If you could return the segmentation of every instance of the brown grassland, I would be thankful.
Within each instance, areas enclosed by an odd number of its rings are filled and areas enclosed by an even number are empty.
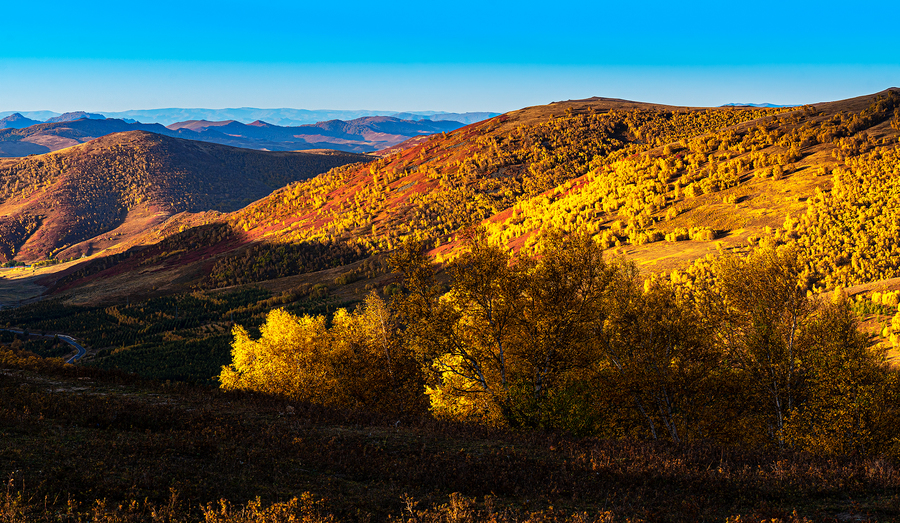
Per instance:
[[[0,497],[0,516],[5,521],[461,521],[760,521],[889,521],[897,519],[900,473],[889,459],[859,457],[822,457],[790,451],[750,450],[699,443],[680,445],[643,441],[582,438],[536,431],[523,433],[434,420],[428,417],[400,417],[324,407],[253,394],[225,393],[213,388],[136,381],[133,377],[44,361],[4,351],[0,397],[0,431],[4,444],[1,456],[6,486]]]

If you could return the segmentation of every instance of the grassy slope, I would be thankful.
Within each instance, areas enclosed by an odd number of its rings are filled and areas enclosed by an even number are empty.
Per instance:
[[[0,366],[0,439],[0,471],[9,481],[10,498],[0,504],[3,515],[30,510],[33,519],[62,510],[72,513],[132,512],[132,520],[151,519],[147,506],[164,507],[176,491],[175,509],[183,516],[199,517],[198,506],[223,498],[239,504],[260,496],[265,503],[283,501],[308,491],[324,501],[323,509],[347,521],[379,520],[405,512],[404,495],[412,499],[420,511],[448,503],[454,492],[477,503],[455,503],[467,512],[484,508],[487,497],[495,510],[519,521],[528,513],[561,514],[586,511],[591,518],[614,517],[614,521],[713,521],[740,514],[745,522],[780,517],[790,521],[792,511],[822,521],[865,514],[885,522],[900,517],[896,503],[900,490],[900,476],[892,463],[854,458],[823,459],[789,453],[754,453],[700,445],[676,447],[643,443],[569,439],[559,434],[509,433],[415,418],[397,419],[187,386],[165,387],[71,367],[33,372],[36,363],[6,363]]]

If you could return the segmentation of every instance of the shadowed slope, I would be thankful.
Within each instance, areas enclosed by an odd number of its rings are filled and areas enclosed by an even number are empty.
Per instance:
[[[53,154],[0,162],[0,228],[3,232],[0,259],[34,260],[49,255],[64,257],[88,254],[93,249],[124,241],[129,236],[141,234],[152,225],[180,212],[233,211],[292,181],[305,179],[339,165],[366,160],[365,156],[346,153],[269,153],[177,139],[139,131],[133,131],[109,136]],[[133,220],[142,222],[137,230],[119,230],[110,238],[98,238]],[[98,245],[81,243],[93,238]]]

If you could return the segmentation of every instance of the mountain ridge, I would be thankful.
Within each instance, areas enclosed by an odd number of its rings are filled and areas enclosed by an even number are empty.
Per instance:
[[[469,124],[499,115],[499,113],[487,112],[402,111],[358,110],[311,110],[286,108],[274,109],[246,108],[216,109],[192,108],[165,108],[121,111],[97,111],[108,118],[140,121],[146,123],[159,123],[165,126],[179,121],[194,120],[208,120],[212,121],[233,120],[244,122],[263,120],[282,126],[295,126],[336,119],[349,120],[370,116],[388,116],[416,121],[422,119],[458,121],[465,124]],[[42,123],[63,114],[50,111],[18,111],[24,116]],[[0,111],[0,117],[8,116],[16,111]]]
[[[463,125],[457,122],[421,120],[415,122],[383,116],[361,118],[347,122],[336,120],[294,127],[285,127],[268,124],[247,125],[234,120],[213,122],[205,120],[193,120],[172,124],[168,128],[158,124],[130,123],[120,119],[81,118],[74,120],[37,124],[22,128],[0,129],[0,157],[17,157],[50,152],[81,143],[112,133],[139,130],[180,138],[260,150],[285,151],[328,148],[359,153],[372,152],[398,144],[413,136],[450,131]]]
[[[56,123],[74,121],[82,119],[102,120],[107,118],[104,115],[95,113],[90,113],[83,111],[77,111],[73,112],[68,112],[56,117],[47,119],[44,123]]]
[[[784,217],[804,214],[821,191],[830,191],[834,173],[847,169],[843,159],[896,142],[900,91],[888,90],[877,94],[798,108],[685,108],[596,97],[524,108],[444,134],[413,138],[368,165],[339,167],[307,181],[294,183],[229,214],[207,217],[242,238],[227,252],[217,252],[215,261],[195,261],[193,285],[216,287],[238,285],[291,274],[291,249],[319,244],[343,244],[366,255],[387,252],[410,238],[425,243],[436,260],[452,259],[461,247],[465,229],[478,225],[485,227],[489,238],[518,251],[531,252],[538,238],[549,229],[585,230],[613,254],[626,256],[652,271],[680,269],[721,249],[745,249],[784,228]],[[153,233],[163,238],[202,222],[187,215],[167,222]],[[114,299],[101,289],[104,283],[95,283],[95,299]],[[131,274],[121,273],[133,285],[138,281]],[[173,268],[181,263],[175,257],[166,263]],[[285,266],[268,266],[279,258]],[[75,277],[67,288],[79,287]]]

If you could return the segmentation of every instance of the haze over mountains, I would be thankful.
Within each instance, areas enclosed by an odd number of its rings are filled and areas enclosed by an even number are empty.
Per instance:
[[[484,112],[475,112],[459,113],[435,111],[404,112],[368,110],[309,110],[284,108],[276,109],[243,108],[221,109],[187,108],[164,108],[162,109],[132,110],[115,112],[103,112],[102,117],[139,121],[143,123],[158,123],[165,126],[182,121],[195,120],[221,121],[230,120],[248,123],[258,120],[281,126],[296,126],[332,120],[350,120],[373,116],[389,116],[401,119],[417,121],[423,119],[438,121],[449,120],[469,124],[495,116],[500,113]],[[18,111],[18,114],[41,123],[64,115],[50,111]],[[0,111],[0,118],[16,113],[16,111]],[[68,115],[77,113],[64,113]]]
[[[335,120],[294,127],[283,127],[260,121],[244,124],[233,120],[213,122],[205,120],[190,120],[165,127],[159,124],[147,124],[103,117],[86,113],[68,113],[55,118],[53,122],[25,125],[31,121],[17,114],[9,116],[1,123],[8,128],[0,128],[0,157],[17,157],[50,152],[82,143],[113,133],[131,131],[144,131],[169,136],[259,150],[284,151],[318,149],[331,149],[362,153],[378,151],[401,143],[412,137],[452,131],[464,125],[458,121],[406,120],[383,116],[358,118],[350,121]]]

